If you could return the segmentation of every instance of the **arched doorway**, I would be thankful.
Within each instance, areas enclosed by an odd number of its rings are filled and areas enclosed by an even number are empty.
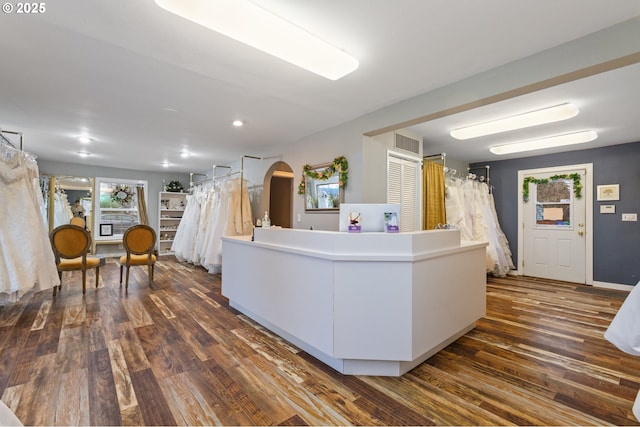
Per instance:
[[[292,169],[286,162],[278,161],[271,166],[266,173],[263,184],[263,210],[269,211],[269,215],[271,220],[271,224],[287,228],[292,228],[293,224],[293,201],[294,175]]]

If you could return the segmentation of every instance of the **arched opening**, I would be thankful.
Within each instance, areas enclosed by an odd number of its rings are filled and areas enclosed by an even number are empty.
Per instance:
[[[266,173],[263,184],[263,210],[268,211],[271,220],[271,224],[287,228],[292,228],[293,224],[293,200],[294,176],[293,171],[287,163],[282,161],[278,161],[271,166]]]

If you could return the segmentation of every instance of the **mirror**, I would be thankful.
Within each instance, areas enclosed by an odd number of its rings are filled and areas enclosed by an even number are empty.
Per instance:
[[[82,217],[85,221],[88,230],[92,231],[93,205],[93,177],[65,176],[49,176],[48,186],[45,180],[42,184],[47,213],[49,228],[51,230],[61,225],[70,223],[71,219],[75,216]]]
[[[324,164],[312,166],[309,170],[309,174],[305,174],[305,212],[339,211],[339,205],[344,202],[344,192],[339,183],[339,175],[337,172],[328,178],[324,178],[326,171],[333,163]]]

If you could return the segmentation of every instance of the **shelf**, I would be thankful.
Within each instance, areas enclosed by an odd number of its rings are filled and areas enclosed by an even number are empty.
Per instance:
[[[186,206],[180,206],[186,204],[186,199],[187,193],[167,192],[160,192],[158,200],[158,224],[157,228],[158,238],[158,253],[161,255],[170,255],[175,253],[170,250],[178,227],[183,216]],[[171,237],[171,239],[163,238],[165,237]],[[170,208],[167,206],[175,206]]]

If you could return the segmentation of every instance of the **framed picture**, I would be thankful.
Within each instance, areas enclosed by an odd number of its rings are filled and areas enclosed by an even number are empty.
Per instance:
[[[111,224],[100,224],[99,231],[100,236],[112,236],[113,234],[113,225]]]
[[[322,178],[314,179],[305,175],[305,212],[339,212],[339,206],[344,200],[344,191],[339,184],[339,174],[337,173],[329,178]],[[312,166],[312,170],[319,172],[324,172],[327,167],[331,166],[331,163]]]
[[[619,200],[619,184],[613,184],[609,185],[597,185],[597,201],[615,201]]]

